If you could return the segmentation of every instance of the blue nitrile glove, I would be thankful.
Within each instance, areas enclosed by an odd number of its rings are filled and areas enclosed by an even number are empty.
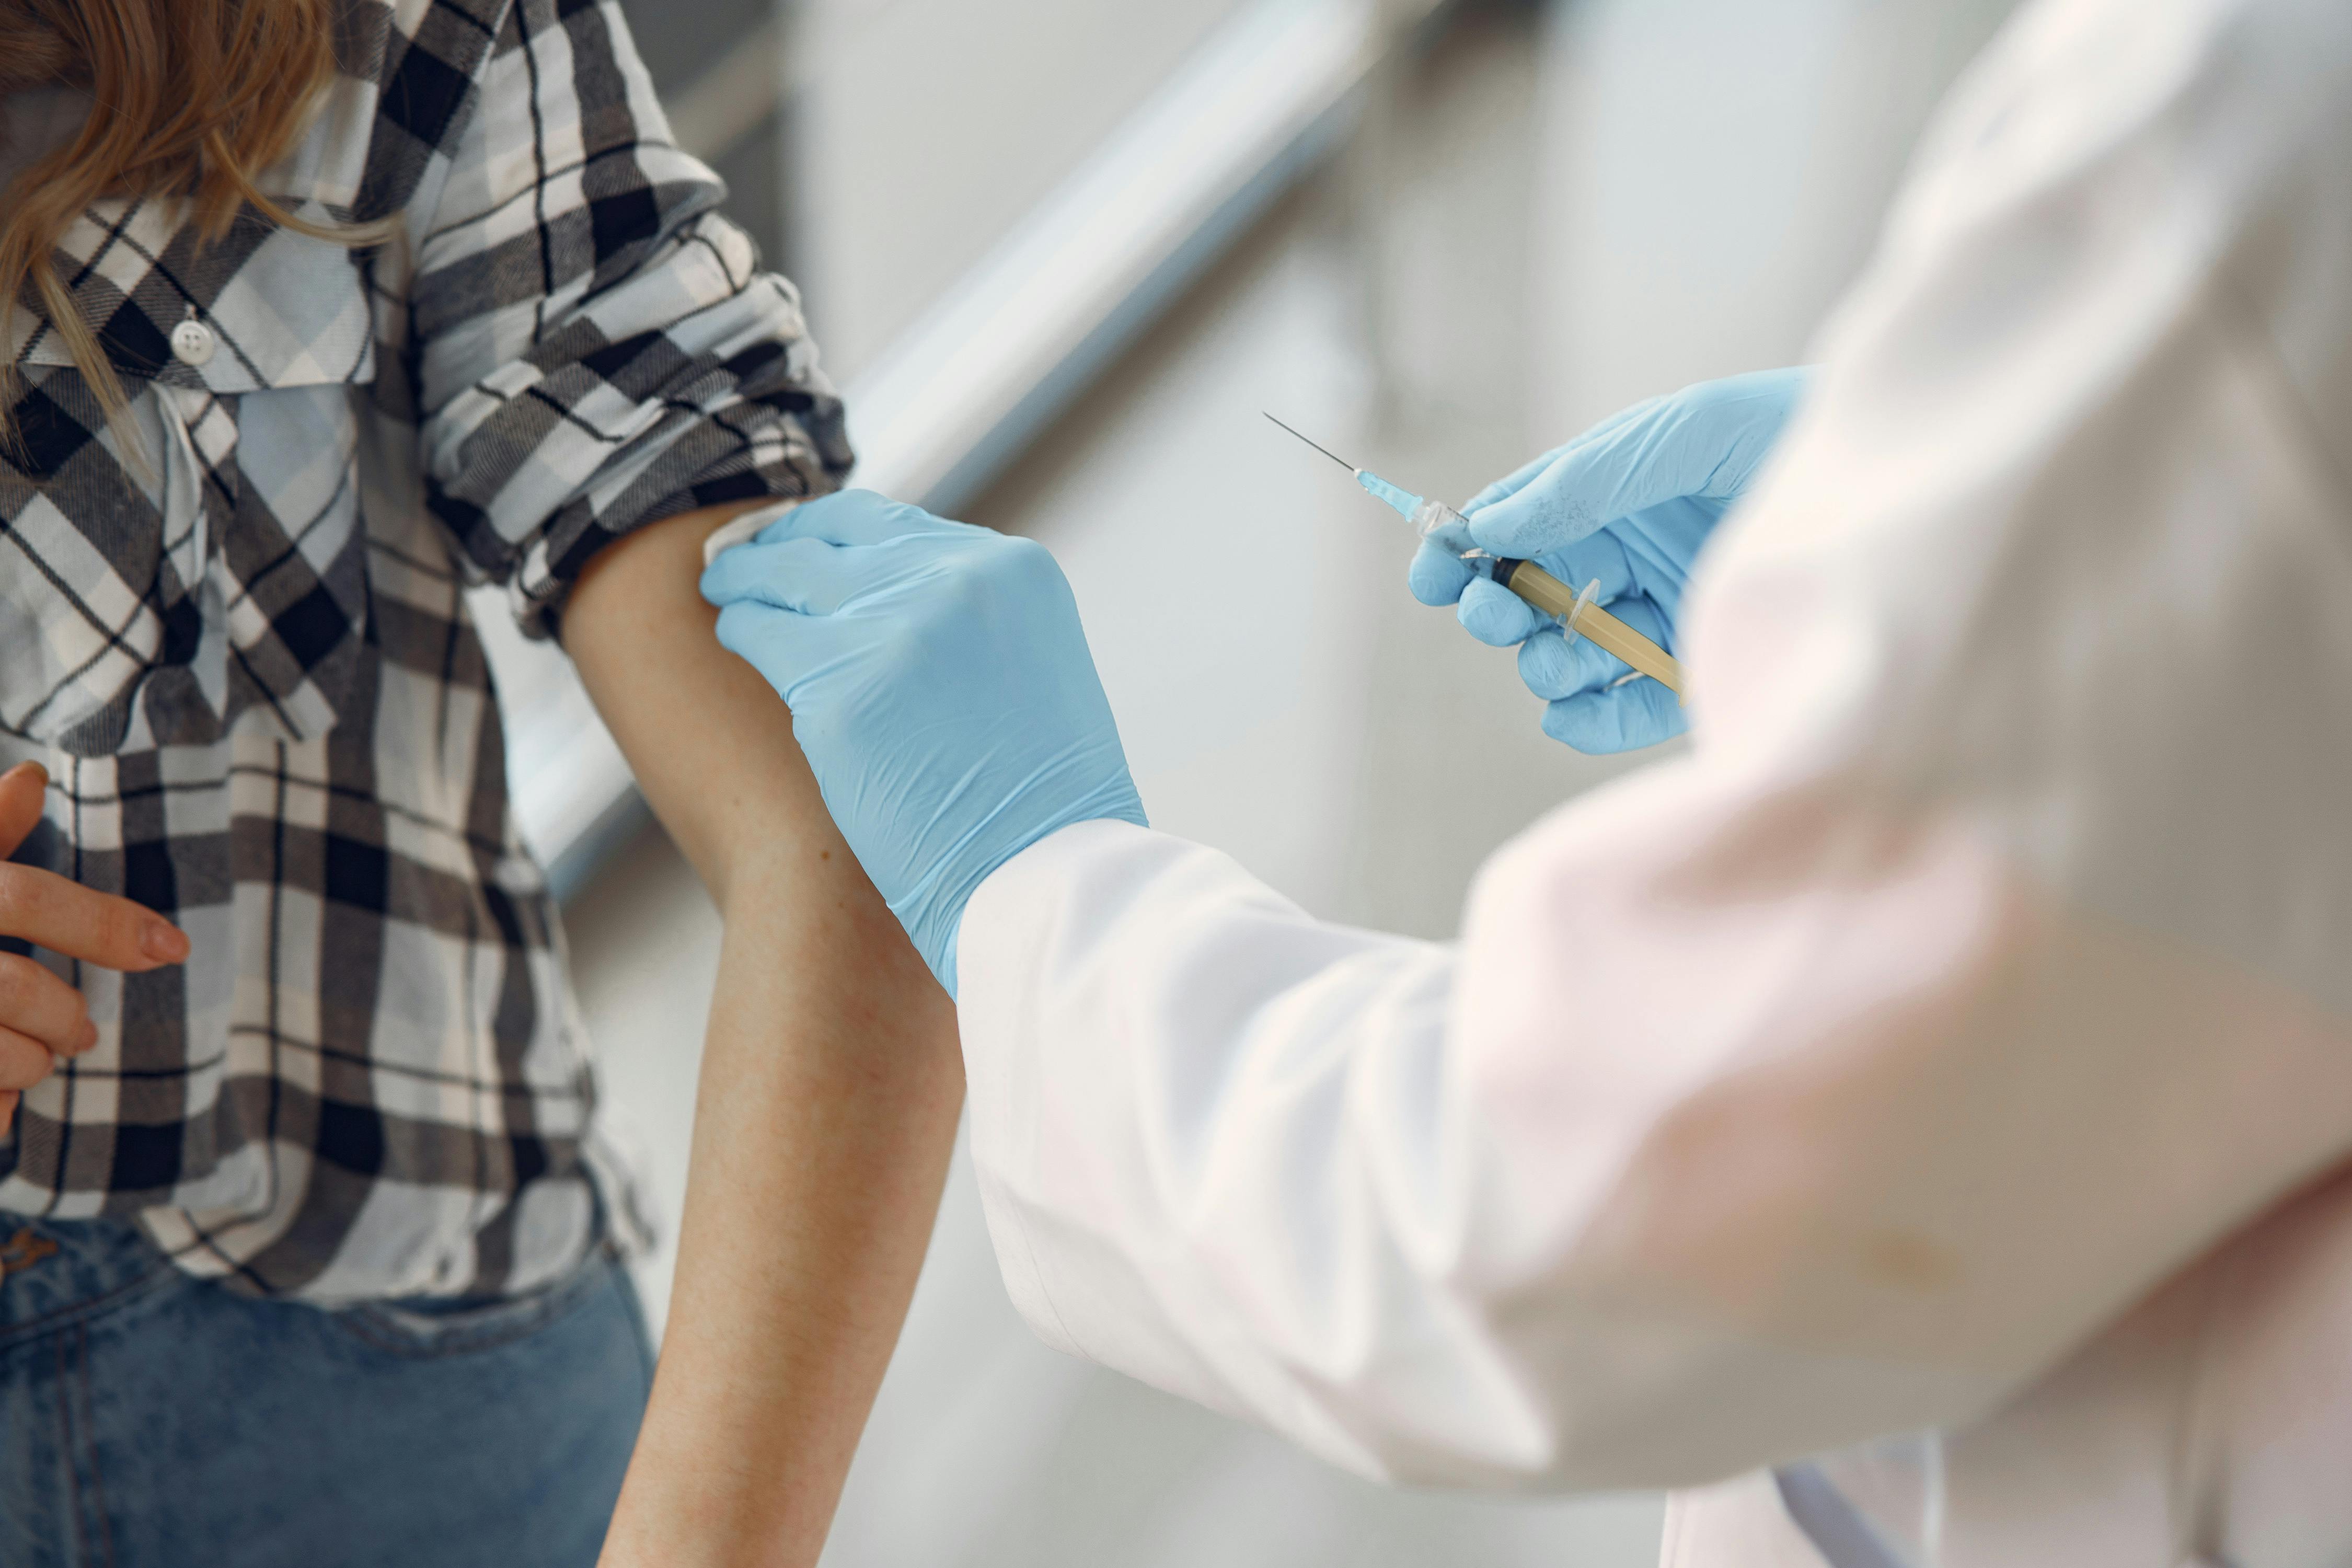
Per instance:
[[[1745,491],[1798,406],[1811,373],[1800,368],[1752,374],[1699,384],[1633,405],[1488,487],[1463,508],[1473,542],[1496,556],[1533,560],[1575,591],[1599,578],[1601,605],[1669,651],[1676,653],[1675,621],[1689,570],[1716,524]],[[1630,668],[1585,639],[1568,642],[1558,623],[1458,559],[1460,542],[1432,538],[1416,553],[1408,580],[1414,596],[1432,606],[1458,602],[1460,624],[1482,643],[1519,647],[1518,669],[1527,686],[1549,703],[1541,724],[1547,734],[1581,752],[1613,752],[1655,744],[1682,732],[1686,721],[1675,693],[1652,679],[1622,680]]]
[[[1067,825],[1104,818],[1147,823],[1067,584],[1051,554],[1037,543],[939,518],[870,492],[851,490],[803,505],[715,560],[702,578],[703,595],[720,608],[719,641],[758,668],[792,710],[795,735],[845,840],[943,986],[956,993],[956,941],[965,904],[984,878],[1016,854]]]

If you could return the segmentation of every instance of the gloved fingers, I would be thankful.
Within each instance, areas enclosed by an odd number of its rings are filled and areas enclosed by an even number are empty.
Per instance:
[[[1434,607],[1453,604],[1460,599],[1465,588],[1479,576],[1475,570],[1455,553],[1429,540],[1423,541],[1409,567],[1408,586],[1413,596],[1422,604]]]
[[[1484,487],[1458,509],[1465,517],[1514,495],[1548,468],[1567,449],[1563,447],[1550,449],[1528,461],[1516,469]]]
[[[979,532],[970,525],[937,517],[921,509],[867,490],[849,489],[821,497],[795,507],[760,531],[754,541],[767,544],[793,539],[810,539],[838,545],[874,545],[910,535]]]
[[[1559,550],[1616,521],[1678,498],[1696,496],[1719,500],[1738,495],[1772,446],[1794,408],[1807,373],[1785,370],[1705,384],[1642,405],[1561,450],[1557,458],[1509,497],[1472,515],[1472,531],[1479,545],[1499,555],[1524,556]]]
[[[1623,423],[1640,416],[1661,398],[1653,398],[1617,412],[1584,431],[1570,442],[1549,450],[1481,489],[1458,510],[1465,516],[1516,494],[1574,447],[1604,436]]]
[[[1534,695],[1548,700],[1559,700],[1590,691],[1600,691],[1632,672],[1630,667],[1583,637],[1570,641],[1558,626],[1541,627],[1520,645],[1517,664],[1519,676]]]
[[[769,542],[764,531],[759,539],[720,553],[705,570],[698,584],[705,600],[723,609],[740,601],[801,614],[830,614],[836,606],[829,588],[821,599],[812,600],[810,587],[829,583],[835,574],[827,569],[841,549],[819,539],[784,537]]]
[[[1548,703],[1541,728],[1550,738],[1589,754],[1612,754],[1658,744],[1685,731],[1687,719],[1674,692],[1654,679],[1641,679]]]
[[[1538,563],[1551,574],[1579,592],[1589,583],[1599,581],[1600,602],[1607,606],[1622,599],[1638,597],[1645,589],[1622,542],[1614,530],[1600,532],[1567,548],[1538,558]]]
[[[1610,541],[1626,556],[1636,592],[1649,595],[1671,613],[1678,605],[1690,570],[1725,508],[1725,503],[1692,499],[1679,499],[1648,510],[1612,525],[1593,539]]]
[[[1520,676],[1536,695],[1550,700],[1567,699],[1581,691],[1601,689],[1633,673],[1631,667],[1582,636],[1570,637],[1560,625],[1542,628],[1520,646],[1519,664]],[[1613,599],[1605,591],[1597,602],[1633,629],[1671,652],[1674,647],[1670,619],[1656,603],[1637,591]]]
[[[1587,696],[1607,699],[1612,703],[1647,701],[1646,697],[1626,697],[1638,686],[1650,686],[1673,700],[1673,692],[1647,679],[1627,680],[1635,674],[1629,666],[1584,637],[1570,637],[1559,625],[1541,627],[1521,645],[1517,661],[1520,678],[1534,694],[1555,703],[1570,702]],[[1672,648],[1667,619],[1658,606],[1645,598],[1633,595],[1606,605],[1610,613],[1662,647]],[[1602,732],[1589,721],[1579,735],[1591,740]],[[1627,744],[1650,744],[1652,740],[1632,740]]]
[[[829,668],[845,653],[845,639],[837,624],[746,599],[729,604],[719,613],[715,632],[719,645],[755,666],[788,705],[792,705],[802,684],[812,675]]]
[[[1656,428],[1646,419],[1585,445],[1567,449],[1540,475],[1511,497],[1470,515],[1471,531],[1478,545],[1497,555],[1523,557],[1560,551],[1583,540],[1619,518],[1685,493],[1688,472],[1683,465],[1660,462]]]
[[[1694,469],[1706,468],[1685,493],[1719,501],[1734,500],[1748,489],[1800,406],[1813,373],[1811,367],[1799,366],[1741,374],[1696,384],[1673,395],[1680,415],[1672,437],[1679,445],[1683,460]]]
[[[1526,602],[1487,578],[1480,577],[1471,582],[1462,592],[1456,616],[1464,629],[1475,639],[1493,647],[1510,647],[1520,643],[1538,628],[1545,617]]]
[[[1423,542],[1433,545],[1450,553],[1458,559],[1476,547],[1465,521],[1455,512],[1450,517],[1441,521],[1423,535]]]
[[[772,543],[755,542],[723,552],[702,574],[702,596],[721,608],[742,600],[812,616],[834,616],[849,603],[919,574],[942,549],[961,548],[962,541],[931,536],[905,540],[901,545],[840,545],[814,538],[785,538]]]

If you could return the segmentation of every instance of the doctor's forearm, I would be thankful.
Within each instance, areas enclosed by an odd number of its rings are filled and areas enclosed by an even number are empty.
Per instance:
[[[720,513],[670,519],[606,549],[580,586],[566,615],[566,642],[657,813],[710,887],[726,920],[719,984],[707,1033],[676,1289],[654,1394],[604,1554],[607,1564],[802,1563],[814,1561],[927,1245],[961,1101],[961,1072],[952,1010],[834,828],[772,690],[710,637],[711,614],[695,595],[701,542]]]

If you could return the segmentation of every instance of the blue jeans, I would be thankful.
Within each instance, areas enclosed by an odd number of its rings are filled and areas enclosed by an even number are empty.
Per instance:
[[[598,1553],[649,1390],[653,1359],[635,1298],[622,1265],[604,1249],[564,1282],[524,1300],[422,1310],[386,1302],[337,1311],[247,1299],[180,1273],[133,1227],[114,1222],[26,1221],[0,1216],[0,1563],[9,1568],[590,1568]]]

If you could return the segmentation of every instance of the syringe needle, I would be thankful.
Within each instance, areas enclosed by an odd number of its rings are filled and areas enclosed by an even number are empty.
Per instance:
[[[1660,646],[1593,603],[1599,587],[1596,580],[1581,595],[1530,561],[1496,558],[1479,549],[1459,550],[1457,542],[1447,544],[1465,560],[1482,563],[1478,569],[1495,582],[1549,616],[1560,616],[1569,636],[1587,638],[1633,668],[1681,694],[1684,689],[1679,663]],[[1427,541],[1447,527],[1467,531],[1464,518],[1443,503],[1427,501],[1379,477],[1351,465],[1266,411],[1265,416],[1282,429],[1350,471],[1362,488],[1407,519],[1420,537]]]
[[[1420,515],[1423,508],[1423,498],[1410,493],[1365,469],[1356,467],[1275,416],[1268,411],[1264,416],[1279,427],[1349,471],[1360,487],[1412,523],[1418,531],[1423,531]]]
[[[1284,430],[1353,473],[1361,471],[1354,466],[1275,416],[1269,412],[1262,411],[1269,420]]]

